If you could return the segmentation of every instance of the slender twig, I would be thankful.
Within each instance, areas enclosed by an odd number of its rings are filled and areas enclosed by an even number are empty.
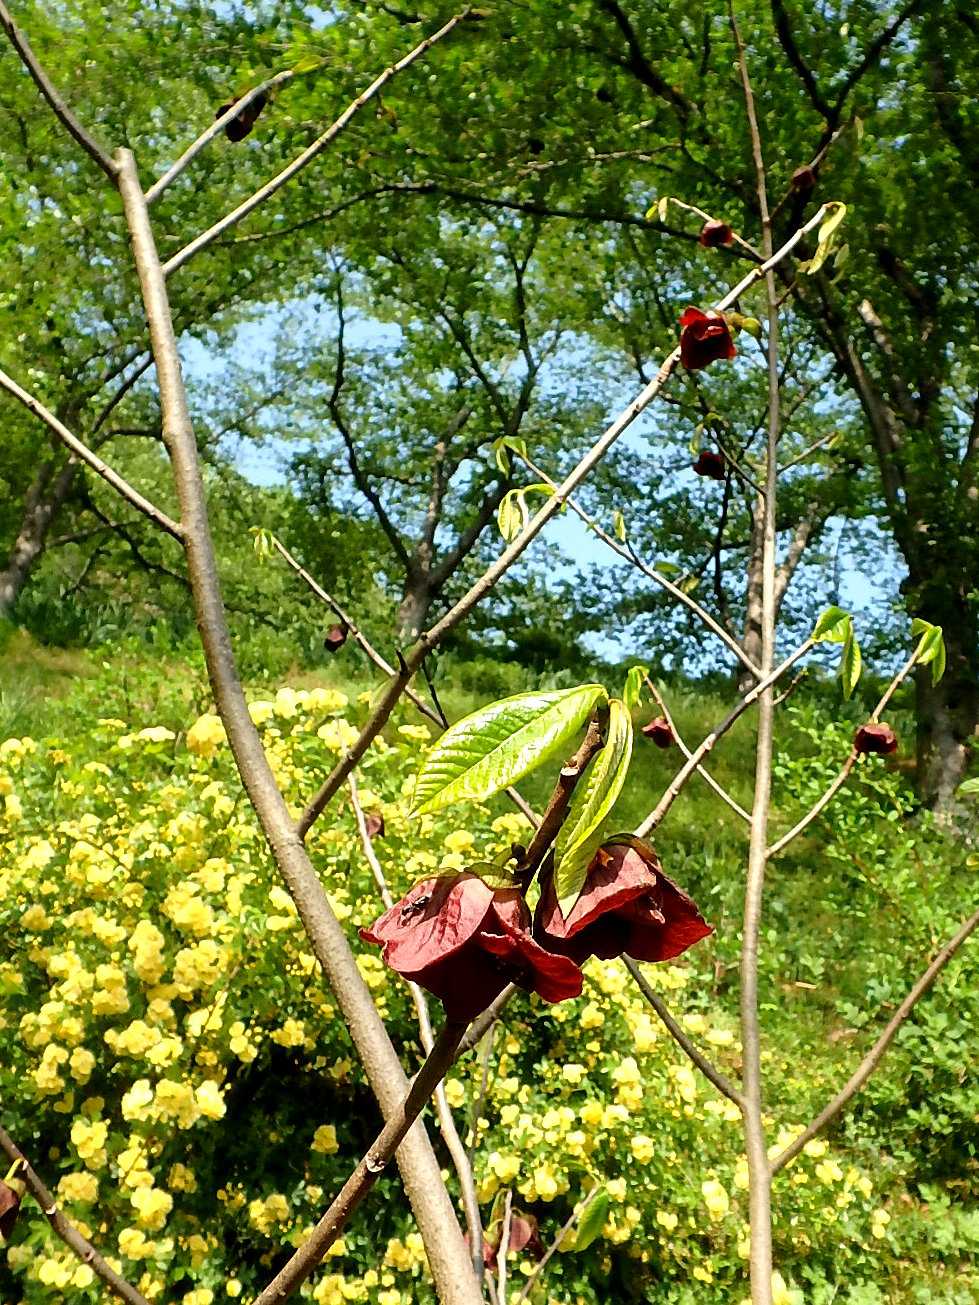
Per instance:
[[[643,995],[674,1039],[692,1062],[720,1093],[737,1105],[739,1109],[743,1109],[743,1099],[741,1094],[725,1075],[715,1067],[705,1054],[698,1049],[673,1016],[662,997],[650,986],[637,963],[628,956],[623,955],[622,959],[626,968],[632,976]]]
[[[109,154],[79,121],[50,79],[35,55],[26,37],[16,25],[5,3],[0,0],[0,24],[28,72],[60,122],[81,147],[113,182],[117,180],[118,167]]]
[[[470,1250],[477,1280],[482,1281],[484,1269],[482,1250],[483,1235],[474,1177],[470,1158],[456,1127],[442,1081],[435,1087],[434,1097],[437,1119],[460,1185],[470,1242]],[[356,776],[352,773],[348,778],[351,802],[363,850],[385,908],[389,911],[394,904],[380,860],[377,856],[360,801]],[[416,1011],[423,1050],[430,1055],[435,1042],[426,993],[417,983],[407,981]]]
[[[92,1271],[116,1296],[132,1305],[150,1305],[138,1290],[115,1271],[58,1207],[56,1198],[44,1183],[6,1131],[0,1126],[0,1148],[11,1161],[18,1162],[20,1167],[18,1173],[37,1202],[54,1232]]]
[[[307,1279],[342,1232],[352,1214],[370,1191],[391,1160],[399,1145],[428,1102],[435,1088],[455,1061],[458,1046],[466,1028],[465,1024],[450,1021],[443,1028],[398,1110],[394,1112],[310,1235],[269,1284],[255,1299],[254,1305],[276,1305],[289,1296]]]
[[[681,200],[674,196],[669,196],[669,203],[683,210],[688,211],[699,217],[706,223],[719,220],[697,206]],[[761,254],[731,226],[731,233],[735,242],[757,262],[763,261]]]
[[[758,495],[763,495],[764,491],[762,487],[755,478],[743,465],[736,454],[731,451],[722,438],[715,429],[713,434],[714,440],[725,460],[740,480]]]
[[[677,729],[666,702],[662,694],[648,675],[644,679],[647,687],[657,704],[681,752],[689,760],[692,754]],[[743,819],[746,823],[750,824],[751,816],[706,769],[703,765],[697,765],[696,771],[723,801]]]
[[[188,571],[211,688],[244,785],[284,881],[296,905],[313,952],[334,990],[384,1118],[400,1117],[407,1080],[346,937],[299,836],[293,818],[277,784],[258,733],[250,717],[230,641],[207,512],[206,498],[165,282],[133,156],[125,149],[119,152],[121,194],[132,241],[157,372],[164,434],[181,508]],[[462,1235],[432,1148],[423,1129],[412,1130],[397,1155],[439,1292],[453,1305],[474,1305],[482,1299],[465,1250]]]
[[[246,92],[200,134],[175,162],[145,193],[147,205],[151,205],[209,143],[255,99],[275,89],[298,75],[293,68],[281,72],[253,87]]]
[[[498,1268],[497,1291],[498,1300],[505,1305],[507,1298],[506,1294],[507,1276],[507,1258],[509,1246],[512,1215],[513,1190],[509,1187],[506,1192],[500,1242],[498,1252]]]
[[[642,560],[632,547],[611,535],[572,497],[568,496],[566,503],[585,525],[589,527],[601,541],[684,605],[715,634],[745,667],[757,677],[757,669],[738,642],[694,599],[659,571]],[[518,454],[532,473],[556,490],[556,482],[524,454]]]
[[[519,990],[512,982],[501,993],[485,1011],[473,1021],[467,1033],[460,1044],[459,1052],[460,1056],[477,1045],[487,1032],[494,1027],[505,1007]]]
[[[838,436],[839,431],[833,430],[810,444],[805,449],[778,468],[778,474],[781,475],[786,471],[802,462],[821,447]]]
[[[771,1173],[776,1174],[796,1157],[799,1153],[825,1126],[836,1118],[864,1085],[880,1062],[897,1033],[912,1013],[918,1001],[930,990],[941,971],[979,925],[979,911],[975,911],[937,955],[906,996],[891,1019],[846,1084],[802,1133],[771,1161]]]
[[[742,1038],[742,1119],[749,1178],[750,1268],[751,1295],[754,1305],[773,1305],[771,1187],[764,1126],[758,986],[758,959],[766,859],[767,832],[771,799],[774,738],[774,692],[770,685],[760,694],[755,759],[755,787],[749,845],[742,932],[740,1005]],[[766,676],[774,663],[776,615],[776,525],[777,453],[781,424],[780,401],[778,295],[773,271],[764,274],[767,313],[768,411],[765,478],[758,505],[762,523],[762,556],[761,671]],[[733,0],[728,0],[729,20],[736,47],[755,169],[763,254],[769,262],[773,248],[772,225],[768,204],[765,164],[744,47],[734,11]]]
[[[853,746],[840,771],[820,797],[803,817],[788,831],[767,849],[766,857],[771,860],[800,835],[822,812],[847,780],[858,760],[860,755]],[[877,722],[894,693],[916,664],[920,649],[920,645],[891,681],[869,718],[871,722]]]
[[[655,376],[609,426],[525,527],[498,558],[444,616],[418,639],[406,656],[404,666],[392,679],[357,739],[307,806],[298,823],[299,834],[303,838],[386,723],[406,684],[423,659],[477,604],[518,559],[573,492],[602,460],[610,448],[664,388],[679,361],[680,352],[678,347],[666,359]],[[765,263],[754,268],[714,306],[715,311],[723,311],[769,270],[790,253],[804,236],[822,221],[827,210],[825,204],[803,225]]]
[[[389,676],[396,674],[394,669],[370,642],[354,620],[340,605],[301,565],[276,537],[272,535],[271,542],[273,547],[319,599],[327,605],[339,618],[371,661],[385,674]],[[434,709],[409,685],[405,690],[405,695],[421,714],[444,730],[450,723],[438,703]],[[507,796],[535,828],[539,823],[539,817],[514,787],[510,786],[505,791]],[[422,670],[426,672],[426,663],[422,662]]]
[[[814,646],[812,639],[808,639],[748,692],[731,710],[721,723],[712,730],[691,754],[684,766],[679,770],[658,804],[635,831],[638,837],[645,837],[660,824],[687,781],[705,756],[712,750],[718,740],[727,733],[741,715],[798,660]]]
[[[237,223],[287,183],[339,136],[360,109],[370,101],[392,78],[419,58],[469,16],[468,10],[454,16],[436,32],[421,42],[398,62],[384,70],[311,145],[266,184],[171,257],[163,267],[164,275],[169,276],[229,228]]]
[[[63,423],[38,400],[24,390],[4,372],[0,370],[0,386],[18,400],[34,415],[46,424],[77,459],[90,467],[134,507],[167,533],[178,540],[182,540],[182,527],[150,502],[65,427]]]
[[[527,1299],[545,1268],[560,1247],[566,1235],[574,1226],[600,1188],[595,1185],[576,1204],[570,1216],[562,1226],[514,1300],[513,1305],[521,1305]]]
[[[480,1080],[478,1091],[473,1105],[467,1142],[467,1153],[472,1157],[479,1142],[479,1126],[486,1102],[489,1082],[490,1068],[495,1038],[495,1023],[487,1029],[483,1038],[479,1056]]]
[[[781,705],[791,697],[806,677],[808,673],[808,668],[804,668],[796,674],[785,689],[775,697],[773,706],[777,707]]]

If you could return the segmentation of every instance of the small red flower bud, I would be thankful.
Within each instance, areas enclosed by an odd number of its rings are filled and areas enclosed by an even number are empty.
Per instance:
[[[235,142],[241,141],[250,133],[262,110],[268,102],[268,95],[262,92],[252,100],[232,119],[224,126],[224,132],[228,140]],[[222,117],[236,101],[232,100],[219,107],[215,114],[216,119]]]
[[[385,828],[384,815],[377,813],[370,813],[366,815],[365,823],[367,834],[370,839],[383,838],[385,834]]]
[[[854,748],[858,754],[890,754],[897,750],[898,743],[897,736],[891,727],[887,724],[870,722],[860,727],[856,732],[854,738]]]
[[[794,189],[803,192],[810,191],[815,187],[817,178],[814,169],[806,165],[798,168],[793,173],[791,179],[791,183]]]
[[[687,370],[700,369],[717,360],[734,358],[737,353],[728,324],[723,315],[713,311],[706,313],[692,306],[685,309],[680,319],[681,333],[680,338],[681,362]]]
[[[324,637],[324,647],[327,652],[333,654],[339,651],[346,641],[348,633],[348,627],[344,624],[338,623],[330,626]]]
[[[723,456],[712,450],[703,450],[692,468],[696,474],[720,481],[725,480],[725,462]]]
[[[662,749],[669,748],[674,742],[673,732],[665,717],[659,716],[642,727],[641,733],[648,738],[658,747]]]
[[[699,237],[699,243],[706,248],[714,248],[731,244],[733,240],[733,231],[729,225],[719,220],[709,220],[704,225]]]

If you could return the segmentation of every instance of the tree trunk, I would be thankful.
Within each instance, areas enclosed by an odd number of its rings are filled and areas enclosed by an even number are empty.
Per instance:
[[[409,576],[406,581],[402,599],[398,609],[398,634],[401,641],[406,643],[413,642],[425,627],[426,619],[432,603],[434,595],[424,576]]]
[[[965,777],[971,755],[975,755],[970,742],[979,736],[979,622],[966,594],[954,594],[954,584],[936,594],[933,590],[914,606],[913,613],[943,627],[947,664],[945,674],[937,685],[932,683],[931,666],[919,668],[916,678],[917,756],[917,787],[922,799],[939,812],[948,809],[954,798],[955,790]]]
[[[27,494],[22,522],[9,556],[0,573],[0,617],[9,619],[32,568],[44,551],[51,523],[65,502],[73,484],[79,464],[70,458],[57,472],[54,463],[49,463],[38,472]]]

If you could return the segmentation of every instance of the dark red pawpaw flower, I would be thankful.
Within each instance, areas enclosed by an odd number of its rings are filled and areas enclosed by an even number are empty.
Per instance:
[[[251,131],[261,112],[268,102],[268,96],[266,92],[261,92],[245,106],[241,110],[238,114],[225,125],[224,132],[229,141],[238,142],[244,139]],[[232,100],[219,107],[215,114],[216,119],[224,115],[236,101]]]
[[[714,248],[729,245],[733,242],[733,231],[729,225],[719,220],[709,220],[704,224],[699,237],[699,243],[706,248]]]
[[[662,715],[650,721],[642,727],[641,733],[658,747],[662,749],[669,748],[674,742],[674,735],[669,723]]]
[[[326,651],[332,654],[336,653],[344,644],[348,635],[348,627],[342,623],[338,623],[329,627],[324,637],[324,646]]]
[[[718,452],[709,450],[702,450],[692,468],[696,474],[713,479],[721,481],[725,479],[726,471],[726,466],[724,458]]]
[[[21,1191],[17,1190],[22,1187],[22,1183],[18,1180],[16,1188],[4,1181],[0,1181],[0,1243],[9,1240],[14,1228],[21,1204]]]
[[[791,177],[791,183],[794,189],[804,192],[811,191],[816,186],[816,173],[812,167],[806,165],[798,168],[794,171]]]
[[[897,737],[890,725],[870,722],[860,727],[855,733],[853,747],[858,754],[890,754],[897,750],[898,742]]]
[[[464,872],[422,881],[369,928],[360,930],[363,940],[382,945],[384,962],[405,978],[418,983],[440,999],[450,1020],[470,1020],[487,1007],[510,981],[539,994],[545,1001],[556,1002],[580,995],[583,980],[578,966],[566,956],[549,953],[531,935],[529,910],[517,888],[492,889],[474,873]]]
[[[680,319],[681,334],[680,338],[681,362],[687,370],[700,369],[715,361],[735,357],[737,352],[726,320],[723,315],[713,311],[706,313],[692,306],[685,309]]]
[[[538,1221],[533,1215],[514,1212],[511,1218],[508,1246],[509,1252],[524,1252],[538,1263],[545,1253],[543,1244],[538,1231]],[[495,1236],[488,1234],[483,1243],[483,1260],[485,1268],[493,1270],[497,1267],[499,1247],[502,1236],[502,1220],[496,1226]]]
[[[365,823],[367,834],[370,839],[383,838],[385,834],[385,823],[383,814],[377,813],[368,813],[365,819]]]
[[[603,845],[589,866],[584,887],[567,920],[562,913],[550,875],[545,883],[535,917],[535,932],[543,946],[569,956],[581,964],[590,956],[609,960],[624,953],[640,961],[658,962],[672,959],[714,931],[705,922],[692,899],[664,875],[654,849],[638,840]]]

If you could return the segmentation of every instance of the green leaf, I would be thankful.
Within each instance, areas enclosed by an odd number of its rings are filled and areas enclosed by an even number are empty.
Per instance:
[[[502,536],[507,543],[511,542],[518,536],[529,521],[529,514],[522,489],[515,489],[508,492],[500,502],[497,513],[498,525]]]
[[[601,1189],[589,1200],[578,1221],[577,1234],[574,1249],[577,1253],[588,1249],[601,1233],[607,1221],[609,1209],[609,1197],[605,1190]]]
[[[554,884],[560,906],[565,918],[570,913],[583,887],[588,866],[601,842],[601,828],[612,809],[624,784],[632,754],[633,736],[631,716],[623,700],[613,699],[609,705],[609,718],[605,745],[590,764],[585,775],[574,790],[567,817],[555,841]]]
[[[656,562],[654,569],[667,577],[680,574],[682,570],[680,566],[668,560],[664,560]]]
[[[916,653],[918,665],[932,665],[932,682],[937,685],[946,670],[946,651],[942,627],[933,624],[921,618],[915,618],[911,625],[912,634],[921,636]]]
[[[821,268],[832,251],[836,231],[846,214],[846,205],[836,201],[830,201],[826,206],[829,211],[827,216],[821,224],[818,232],[816,253],[812,259],[799,264],[799,270],[808,275],[813,275]]]
[[[829,606],[819,617],[810,637],[815,642],[826,641],[836,643],[844,643],[847,636],[847,628],[851,621],[850,615],[838,606]]]
[[[296,75],[313,71],[320,67],[325,66],[327,60],[321,56],[313,54],[308,54],[302,58],[292,67],[291,72]]]
[[[862,659],[858,641],[852,627],[852,620],[849,625],[848,633],[844,644],[840,672],[844,696],[847,700],[851,697],[860,677],[862,669]]]
[[[510,461],[506,448],[504,439],[499,439],[493,442],[492,447],[496,464],[498,468],[503,475],[508,476],[510,471]]]
[[[979,777],[974,777],[962,783],[957,790],[958,794],[963,795],[979,795]]]
[[[617,509],[613,512],[613,528],[615,536],[622,542],[625,542],[627,536],[625,520],[621,511]]]
[[[647,211],[645,216],[647,220],[652,220],[655,214],[656,219],[661,223],[665,223],[670,200],[670,196],[661,196]]]
[[[596,703],[606,697],[604,688],[596,683],[559,691],[525,693],[489,704],[450,727],[428,752],[414,785],[413,807],[415,814],[432,813],[459,801],[481,801],[532,772],[567,745],[584,724]]]
[[[626,677],[623,692],[623,700],[627,708],[631,710],[640,704],[641,691],[645,676],[648,674],[648,667],[641,665],[635,665],[628,670]]]
[[[490,862],[475,862],[467,865],[466,870],[476,876],[493,889],[513,887],[517,881],[514,874],[515,866],[511,858],[508,864],[501,865]]]

